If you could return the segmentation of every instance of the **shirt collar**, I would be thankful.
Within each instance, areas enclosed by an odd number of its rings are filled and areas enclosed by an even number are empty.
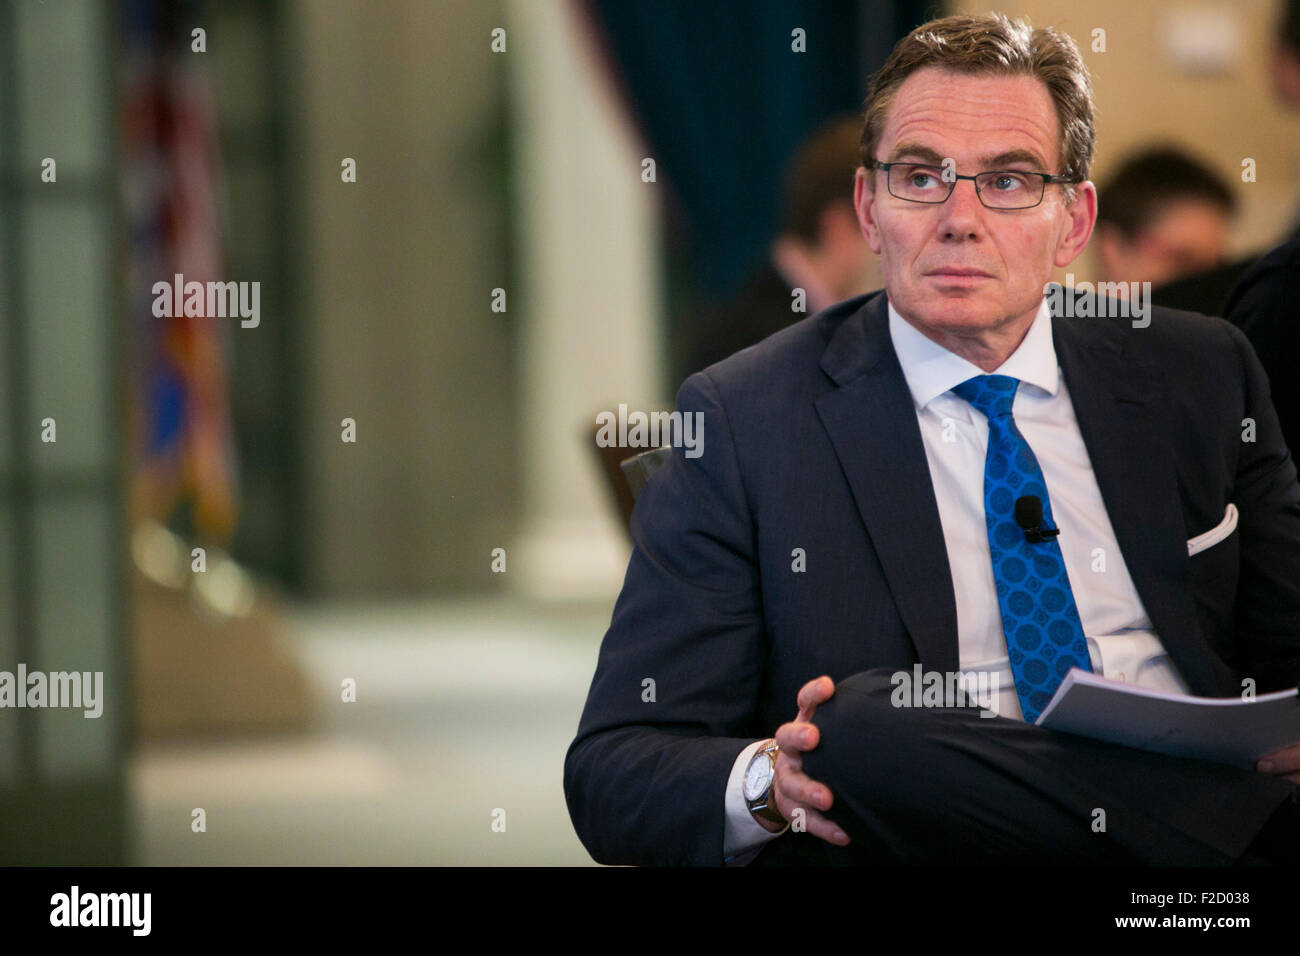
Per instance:
[[[925,336],[898,313],[892,303],[888,302],[889,328],[891,339],[916,407],[922,409],[936,398],[971,377],[986,374],[983,370]],[[1053,342],[1050,310],[1045,296],[1027,333],[1018,347],[992,374],[1008,375],[1052,395],[1056,395],[1059,385],[1059,370]]]

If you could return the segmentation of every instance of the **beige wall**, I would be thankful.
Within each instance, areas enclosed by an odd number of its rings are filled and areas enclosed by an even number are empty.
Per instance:
[[[1286,112],[1270,93],[1267,54],[1276,11],[1275,0],[1240,0],[1189,4],[1154,0],[1094,0],[1084,5],[1075,0],[1034,0],[1000,3],[996,9],[1011,16],[1025,16],[1036,26],[1056,26],[1075,38],[1092,73],[1097,107],[1097,148],[1092,180],[1101,182],[1129,150],[1154,141],[1170,141],[1194,152],[1233,184],[1242,206],[1233,241],[1237,252],[1271,245],[1285,230],[1300,198],[1300,115]],[[1200,11],[1226,14],[1239,37],[1234,63],[1226,72],[1198,75],[1177,65],[1166,50],[1172,25],[1184,25]],[[1095,278],[1089,249],[1069,269],[1078,280]],[[980,15],[992,9],[989,3],[954,2],[953,11]],[[1257,182],[1241,182],[1241,161],[1246,156],[1257,161]],[[1106,52],[1091,52],[1092,30],[1105,29]]]

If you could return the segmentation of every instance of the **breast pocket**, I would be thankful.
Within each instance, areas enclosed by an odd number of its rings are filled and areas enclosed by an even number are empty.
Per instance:
[[[1240,537],[1237,533],[1238,514],[1235,505],[1229,503],[1221,523],[1187,540],[1190,582],[1195,603],[1203,617],[1208,617],[1209,630],[1207,634],[1226,634],[1235,601],[1239,567]]]
[[[1216,526],[1188,540],[1187,544],[1189,556],[1193,556],[1218,545],[1234,533],[1238,522],[1238,512],[1234,503],[1228,503],[1222,521]]]

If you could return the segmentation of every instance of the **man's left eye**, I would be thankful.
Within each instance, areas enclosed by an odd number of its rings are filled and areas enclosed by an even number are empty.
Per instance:
[[[1024,189],[1027,185],[1028,177],[1023,176],[1011,173],[999,173],[994,179],[994,185],[997,190],[1002,191],[1011,191],[1017,189]]]

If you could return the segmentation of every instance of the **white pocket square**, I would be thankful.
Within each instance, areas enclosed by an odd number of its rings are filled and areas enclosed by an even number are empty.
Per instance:
[[[1238,520],[1238,511],[1234,504],[1229,503],[1226,509],[1224,519],[1215,527],[1188,540],[1187,545],[1189,557],[1220,543],[1225,539],[1235,530]]]

